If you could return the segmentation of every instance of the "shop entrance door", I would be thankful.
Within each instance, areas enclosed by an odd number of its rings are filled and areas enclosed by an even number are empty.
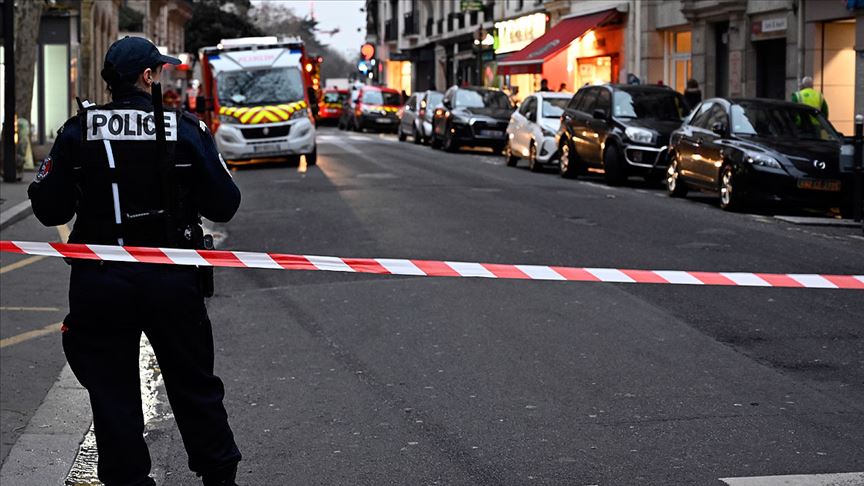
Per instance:
[[[786,99],[785,87],[786,69],[786,38],[781,38],[754,42],[757,60],[756,85],[756,96],[761,98]]]

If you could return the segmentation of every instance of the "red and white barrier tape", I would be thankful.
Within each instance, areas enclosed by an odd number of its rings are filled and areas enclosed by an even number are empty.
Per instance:
[[[342,258],[338,257],[232,251],[73,244],[14,241],[0,241],[0,251],[54,257],[123,262],[157,263],[162,264],[295,270],[311,270],[436,277],[471,277],[511,279],[599,282],[732,286],[849,289],[864,290],[864,275],[783,274],[732,272],[712,272],[563,267],[559,266],[524,265],[397,259]]]

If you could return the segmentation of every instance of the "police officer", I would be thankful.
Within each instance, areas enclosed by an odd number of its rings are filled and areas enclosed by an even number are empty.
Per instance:
[[[800,84],[800,90],[792,94],[792,102],[805,104],[821,111],[826,118],[828,117],[828,106],[823,94],[813,88],[814,84],[813,78],[809,76],[802,77]]]
[[[139,379],[139,343],[142,332],[148,337],[160,365],[168,397],[188,455],[190,469],[203,477],[204,485],[233,485],[240,456],[223,405],[224,385],[214,373],[214,352],[211,324],[203,301],[205,282],[198,267],[75,260],[71,262],[70,309],[62,328],[63,348],[74,374],[90,394],[98,453],[98,478],[106,485],[155,485],[149,476],[151,461],[145,440]],[[150,93],[153,83],[159,80],[164,63],[179,64],[180,60],[160,54],[155,45],[143,38],[125,37],[108,48],[102,73],[113,99],[105,106],[86,107],[64,124],[49,155],[43,162],[28,192],[35,216],[46,226],[62,225],[76,217],[70,243],[198,248],[203,238],[199,215],[220,223],[230,220],[240,204],[240,195],[205,125],[189,113],[165,112],[165,144],[156,141],[157,125]]]

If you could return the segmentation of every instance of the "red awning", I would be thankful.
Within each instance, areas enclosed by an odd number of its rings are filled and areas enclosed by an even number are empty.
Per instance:
[[[593,14],[565,19],[553,27],[546,33],[533,41],[529,45],[517,52],[508,55],[506,59],[498,62],[497,73],[501,75],[506,75],[532,73],[542,73],[542,67],[544,62],[569,46],[574,39],[581,36],[591,29],[599,26],[612,17],[617,15],[617,10],[607,10]]]

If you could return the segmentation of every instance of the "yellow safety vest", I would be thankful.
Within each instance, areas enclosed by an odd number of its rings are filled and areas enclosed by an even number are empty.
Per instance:
[[[797,91],[797,102],[810,106],[821,111],[823,106],[823,97],[821,93],[812,88],[805,88]]]

